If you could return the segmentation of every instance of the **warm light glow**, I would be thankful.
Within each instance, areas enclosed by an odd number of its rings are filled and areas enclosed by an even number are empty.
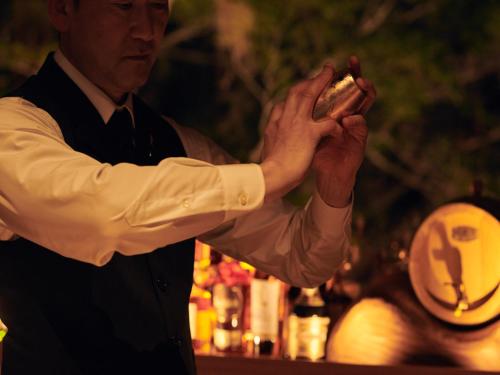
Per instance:
[[[325,351],[325,344],[328,332],[329,318],[315,315],[307,318],[300,318],[295,315],[290,315],[289,321],[288,355],[289,355],[291,359],[301,358],[307,358],[314,361],[324,357]]]
[[[413,331],[397,308],[379,299],[370,299],[366,298],[352,307],[342,320],[341,324],[336,326],[328,346],[327,359],[331,361],[346,363],[371,364],[397,364],[404,357],[406,352],[415,344],[416,338]]]
[[[407,258],[407,251],[403,249],[401,249],[398,253],[398,258],[401,260],[403,260]]]
[[[253,338],[254,343],[256,346],[260,344],[261,338],[260,340],[260,336],[254,336],[254,340]]]
[[[241,262],[241,260],[239,263],[242,269],[246,270],[252,273],[255,271],[255,267],[254,267],[251,265],[245,262]]]
[[[3,323],[1,319],[0,320],[0,342],[2,342],[4,337],[6,336],[7,332],[8,331],[6,326]]]

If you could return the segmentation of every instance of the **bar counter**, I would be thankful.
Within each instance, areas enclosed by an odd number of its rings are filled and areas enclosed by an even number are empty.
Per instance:
[[[307,375],[323,375],[327,374],[342,375],[420,375],[478,375],[499,374],[494,372],[475,371],[457,368],[445,367],[411,366],[382,366],[348,365],[321,361],[315,362],[299,360],[289,360],[270,357],[250,357],[238,355],[214,354],[207,355],[201,354],[196,354],[196,362],[199,375]]]

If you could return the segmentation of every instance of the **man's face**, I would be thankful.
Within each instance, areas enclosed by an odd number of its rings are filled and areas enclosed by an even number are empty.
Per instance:
[[[168,0],[80,0],[78,6],[73,8],[69,17],[68,32],[61,33],[61,48],[70,61],[86,76],[116,101],[120,100],[123,95],[144,84],[157,57],[160,45],[166,26],[169,14]]]

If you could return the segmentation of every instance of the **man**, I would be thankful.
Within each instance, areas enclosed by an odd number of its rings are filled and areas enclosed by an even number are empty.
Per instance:
[[[167,0],[48,0],[49,17],[60,35],[59,51],[49,55],[41,70],[8,98],[0,99],[0,240],[0,315],[9,328],[4,351],[4,374],[179,374],[195,372],[187,312],[193,266],[193,237],[199,238],[227,254],[246,261],[290,283],[305,286],[318,285],[330,276],[348,242],[351,207],[350,201],[356,173],[362,161],[367,132],[364,120],[360,115],[343,118],[342,125],[331,119],[315,122],[310,118],[315,100],[332,77],[333,68],[327,65],[317,77],[294,85],[284,103],[276,106],[269,121],[261,164],[239,164],[213,143],[195,132],[164,120],[130,92],[145,83],[155,60],[168,19],[169,5]],[[299,211],[278,199],[302,181],[311,164],[317,173],[317,192],[305,209]],[[357,82],[369,95],[365,110],[373,102],[374,88],[361,78]],[[352,68],[359,71],[359,63],[352,59]]]

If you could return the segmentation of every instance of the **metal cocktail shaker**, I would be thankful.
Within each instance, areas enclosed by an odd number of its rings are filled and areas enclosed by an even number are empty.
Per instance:
[[[319,120],[328,117],[339,120],[341,115],[348,114],[356,114],[360,112],[363,103],[367,95],[357,85],[353,76],[348,69],[335,72],[331,83],[320,95],[315,105],[313,112],[313,120]]]

